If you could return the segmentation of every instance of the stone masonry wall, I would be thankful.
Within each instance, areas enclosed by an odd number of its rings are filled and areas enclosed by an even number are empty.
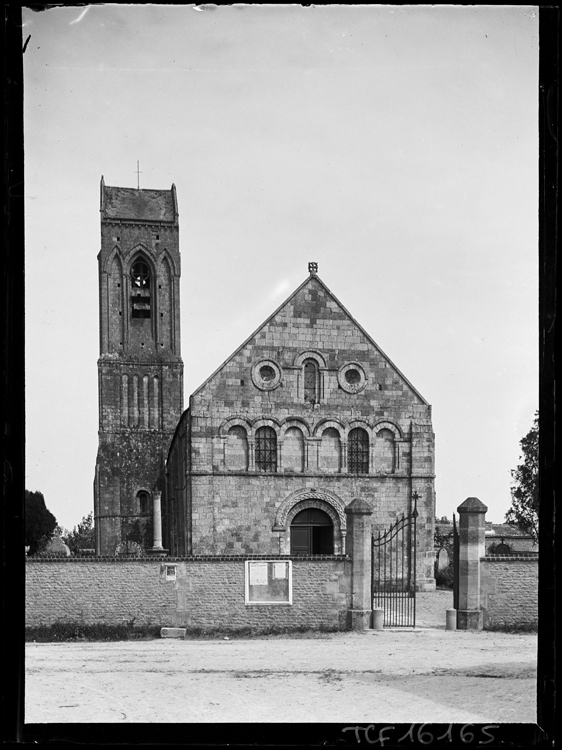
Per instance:
[[[26,565],[26,625],[50,624],[59,621],[118,624],[134,620],[136,624],[168,624],[173,617],[176,606],[176,597],[173,585],[166,583],[163,569],[159,561],[130,561],[78,560],[70,558],[67,562],[58,560],[27,560]]]
[[[183,366],[180,355],[180,269],[179,236],[175,190],[137,190],[105,186],[102,178],[101,191],[101,246],[99,256],[100,330],[100,357],[98,361],[99,407],[99,441],[94,488],[94,509],[97,554],[112,555],[120,542],[130,539],[150,546],[151,507],[144,515],[138,507],[137,492],[159,492],[166,455],[183,408]],[[138,259],[150,270],[146,285],[142,290],[136,286],[131,272]],[[138,317],[132,311],[140,298],[150,309],[149,317]]]
[[[509,626],[536,625],[538,620],[538,556],[499,555],[492,557],[481,558],[480,606],[483,612],[483,629],[493,626]]]
[[[227,632],[245,627],[312,628],[345,629],[350,593],[350,562],[342,558],[328,557],[324,559],[293,559],[293,605],[245,605],[245,558],[206,558],[197,559],[140,559],[128,561],[100,558],[85,560],[67,559],[31,559],[26,562],[26,625],[52,624],[57,621],[118,624],[134,620],[135,624],[197,628],[220,628]],[[166,581],[165,564],[177,563],[177,581]]]
[[[273,529],[278,508],[286,498],[296,492],[317,489],[338,497],[344,507],[357,497],[365,498],[373,508],[373,525],[379,529],[385,529],[403,513],[407,514],[409,507],[409,484],[406,478],[399,482],[382,482],[375,488],[368,477],[330,477],[316,478],[286,475],[265,477],[238,475],[216,475],[209,477],[196,476],[191,479],[194,497],[206,497],[206,503],[198,502],[193,508],[193,524],[198,532],[193,544],[193,554],[203,555],[211,548],[215,554],[264,554],[275,555],[289,553],[280,543],[280,532]]]
[[[191,547],[183,550],[180,539],[171,554],[287,554],[275,522],[280,509],[294,493],[314,488],[320,493],[333,493],[342,508],[359,496],[371,504],[373,528],[383,528],[411,509],[412,492],[418,491],[418,579],[433,587],[434,443],[430,407],[344,309],[317,277],[311,277],[190,399],[188,460],[176,454],[186,449],[177,435],[168,458],[168,468],[189,465],[187,482],[177,480],[177,490],[169,483],[170,493],[179,495],[167,499],[167,523],[171,528],[179,519],[179,507],[188,508]],[[369,437],[368,468],[360,473],[348,471],[349,432],[360,427]],[[275,432],[277,443],[277,464],[274,471],[261,471],[256,459],[258,432],[263,425]],[[305,365],[308,361],[316,363],[315,397],[311,400],[305,389]],[[259,379],[265,363],[267,378]],[[335,543],[339,531],[335,523]]]

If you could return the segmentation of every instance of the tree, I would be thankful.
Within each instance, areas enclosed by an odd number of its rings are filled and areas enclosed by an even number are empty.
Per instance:
[[[453,570],[453,528],[452,524],[445,516],[440,519],[436,519],[436,523],[434,533],[434,548],[436,553],[436,557],[434,565],[434,573],[436,581],[436,585],[441,588],[452,588],[454,579]],[[443,568],[439,568],[439,554],[442,550],[446,550],[448,554],[449,562],[447,566]]]
[[[67,531],[64,537],[64,541],[70,549],[72,553],[86,549],[95,549],[95,533],[93,517],[93,513],[91,511],[87,516],[83,517],[82,521],[75,527],[71,533]]]
[[[453,542],[453,531],[452,524],[450,529],[446,530],[437,526],[435,527],[434,536],[434,547],[439,550],[443,548],[447,549],[452,548]]]
[[[535,542],[538,538],[538,514],[539,506],[538,475],[539,457],[538,453],[539,437],[538,412],[536,412],[533,425],[527,434],[520,442],[522,453],[520,457],[523,461],[512,473],[513,483],[511,488],[512,504],[505,517],[506,523],[516,526],[524,532],[532,536]]]
[[[44,497],[42,493],[37,491],[31,491],[25,490],[25,545],[29,547],[29,555],[35,554],[43,549],[51,538],[57,525],[57,521],[54,515],[47,509]]]

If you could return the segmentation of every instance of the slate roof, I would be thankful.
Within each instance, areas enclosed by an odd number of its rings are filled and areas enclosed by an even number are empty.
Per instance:
[[[175,186],[168,190],[137,189],[105,186],[102,177],[101,188],[101,201],[100,210],[103,218],[121,220],[136,220],[156,222],[166,222],[175,223],[177,219],[177,211],[175,191]]]

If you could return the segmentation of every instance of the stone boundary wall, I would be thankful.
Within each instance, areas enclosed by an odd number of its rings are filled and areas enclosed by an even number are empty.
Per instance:
[[[498,626],[536,626],[538,621],[538,554],[521,554],[499,555],[481,557],[480,562],[480,604],[483,614],[483,629]]]
[[[457,588],[455,594],[457,613],[457,629],[462,630],[525,628],[534,629],[538,624],[538,553],[486,554],[485,517],[488,507],[476,497],[469,497],[459,505]]]
[[[346,556],[306,556],[302,557],[253,555],[249,556],[204,556],[176,558],[146,558],[124,559],[107,557],[87,558],[27,558],[26,563],[26,626],[64,622],[121,624],[133,621],[135,625],[148,625],[196,628],[219,628],[227,632],[246,627],[259,628],[275,627],[279,628],[346,629],[351,593],[351,561]],[[292,559],[293,605],[245,605],[245,560],[283,560]],[[166,581],[166,565],[176,564],[176,581]]]

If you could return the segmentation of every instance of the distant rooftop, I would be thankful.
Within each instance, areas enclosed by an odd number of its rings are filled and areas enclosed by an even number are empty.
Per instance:
[[[176,223],[177,219],[177,204],[174,184],[169,190],[138,189],[106,186],[102,176],[100,210],[104,219],[133,220]]]
[[[500,524],[490,523],[486,522],[486,534],[489,535],[506,536],[527,537],[528,535],[517,527],[506,524]]]
[[[520,530],[518,527],[503,523],[504,524],[497,524],[490,521],[485,521],[485,534],[488,536],[502,536],[523,537],[527,538],[528,534]],[[452,522],[445,523],[438,519],[435,524],[435,528],[442,530],[448,530],[452,527]]]

